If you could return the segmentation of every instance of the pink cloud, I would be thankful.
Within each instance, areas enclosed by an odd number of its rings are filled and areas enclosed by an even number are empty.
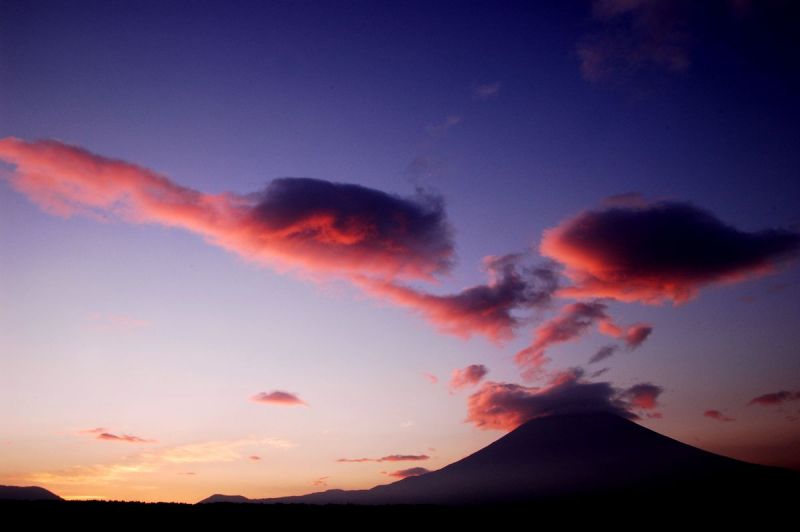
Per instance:
[[[422,467],[414,467],[412,468],[404,469],[391,472],[383,472],[387,475],[393,477],[402,479],[411,477],[420,476],[429,473],[430,471],[429,469]]]
[[[157,441],[153,439],[146,439],[134,435],[124,434],[115,434],[102,427],[80,431],[82,434],[93,435],[95,439],[105,441],[112,441],[137,444],[156,443]]]
[[[720,421],[729,422],[734,421],[734,419],[726,416],[719,410],[708,410],[703,413],[703,416]]]
[[[800,399],[800,391],[795,392],[783,391],[768,393],[754,398],[747,404],[751,405],[772,406],[780,405],[786,402]]]
[[[248,455],[248,460],[255,461],[261,461],[261,457],[257,455],[250,455],[249,457]]]
[[[693,299],[701,288],[714,284],[735,282],[774,271],[782,262],[795,255],[800,247],[800,234],[791,231],[774,229],[757,232],[743,232],[724,223],[711,214],[687,203],[665,201],[640,205],[612,206],[599,210],[585,212],[544,232],[540,247],[541,254],[563,264],[573,284],[560,290],[558,295],[580,298],[593,297],[657,304],[668,301],[678,304]]]
[[[461,369],[454,370],[449,386],[452,392],[467,387],[477,385],[488,373],[488,368],[481,364],[473,364]]]
[[[308,406],[306,402],[301,399],[295,394],[289,392],[276,390],[271,392],[261,392],[251,397],[251,401],[261,403],[291,406]]]
[[[430,456],[424,454],[418,455],[407,455],[396,454],[392,455],[388,455],[380,458],[358,458],[354,459],[342,458],[336,460],[336,462],[343,463],[358,463],[373,462],[377,463],[388,462],[417,461],[422,461],[430,459]]]
[[[409,308],[419,313],[445,333],[467,338],[475,334],[480,334],[497,343],[512,338],[515,330],[522,322],[514,312],[546,307],[558,285],[557,273],[550,267],[526,267],[522,265],[523,255],[514,254],[496,257],[492,256],[484,258],[484,267],[489,278],[488,283],[469,287],[455,294],[445,295],[435,295],[406,286],[390,280],[380,280],[364,277],[356,278],[355,282],[367,293],[401,306]]]
[[[83,215],[101,219],[119,219],[133,223],[147,223],[180,228],[199,234],[209,242],[252,260],[283,269],[298,269],[314,273],[345,275],[374,275],[384,279],[403,278],[427,279],[450,268],[453,252],[450,231],[440,198],[422,193],[410,198],[404,198],[364,187],[312,179],[288,178],[273,180],[263,191],[253,194],[207,194],[182,186],[147,168],[97,155],[83,149],[52,140],[29,142],[10,137],[0,140],[0,159],[16,167],[10,178],[11,185],[49,213],[61,216]]]
[[[439,379],[438,378],[438,377],[430,373],[424,372],[426,373],[423,373],[424,378],[430,382],[432,384],[437,384]]]
[[[624,391],[622,395],[628,400],[633,408],[645,410],[650,410],[655,409],[658,405],[658,398],[663,392],[663,388],[651,383],[641,383],[633,386]]]

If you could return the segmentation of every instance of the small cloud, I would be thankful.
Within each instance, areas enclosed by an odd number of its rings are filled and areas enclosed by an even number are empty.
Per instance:
[[[428,469],[423,467],[415,467],[411,468],[390,472],[383,472],[387,475],[393,477],[402,479],[411,477],[420,476],[432,472]]]
[[[781,391],[769,393],[753,398],[747,405],[773,406],[780,405],[789,401],[792,401],[800,399],[800,391],[794,392],[784,390]]]
[[[429,125],[426,129],[429,135],[436,137],[441,137],[445,135],[448,130],[462,122],[461,116],[457,115],[448,115],[443,121],[438,123]]]
[[[425,379],[432,384],[437,384],[439,379],[436,375],[429,373],[426,372],[422,374]]]
[[[492,83],[480,84],[473,86],[472,93],[474,98],[478,100],[487,100],[493,98],[497,96],[501,88],[501,82],[497,81]]]
[[[606,359],[614,355],[619,348],[614,345],[607,345],[601,348],[589,359],[589,364],[593,364]]]
[[[629,401],[632,407],[643,410],[650,410],[655,409],[658,405],[657,398],[664,392],[663,388],[651,383],[641,383],[630,387],[622,393],[622,396]]]
[[[276,390],[271,392],[261,392],[251,397],[251,401],[260,403],[281,405],[290,406],[308,406],[306,402],[302,400],[295,394],[289,392]]]
[[[80,434],[93,435],[95,439],[105,441],[112,441],[137,444],[150,443],[156,443],[157,441],[153,439],[146,439],[134,435],[124,434],[115,434],[102,427],[80,431]]]
[[[312,486],[319,487],[325,487],[329,486],[327,480],[331,477],[329,476],[324,476],[316,479],[311,482]]]
[[[261,457],[257,455],[250,455],[249,457],[248,455],[248,460],[253,461],[261,461]]]
[[[126,331],[133,331],[145,328],[151,325],[149,321],[122,314],[104,313],[94,313],[89,316],[89,323],[91,327],[105,330]]]
[[[719,410],[706,410],[703,414],[703,416],[712,419],[725,422],[729,422],[734,421],[734,419],[726,416]]]
[[[467,387],[477,385],[488,373],[488,368],[481,364],[473,364],[461,369],[454,370],[451,380],[449,385],[451,392]]]

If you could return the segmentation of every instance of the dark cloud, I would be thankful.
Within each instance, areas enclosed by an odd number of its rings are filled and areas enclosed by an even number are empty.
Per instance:
[[[721,411],[717,410],[706,410],[703,414],[703,416],[720,421],[729,422],[734,421],[734,419],[724,415]]]
[[[752,399],[747,405],[773,406],[782,404],[786,402],[800,399],[800,391],[792,392],[783,390],[783,391],[769,393],[758,396]]]
[[[589,364],[593,364],[611,357],[618,351],[619,347],[615,345],[607,345],[600,348],[589,360]]]
[[[251,401],[261,403],[282,405],[291,406],[300,406],[298,405],[308,406],[306,402],[301,399],[295,394],[288,392],[276,390],[271,392],[261,392],[251,397]]]
[[[785,260],[795,255],[800,247],[800,234],[786,230],[772,229],[755,232],[745,232],[724,223],[711,214],[689,204],[669,201],[640,206],[614,207],[583,213],[545,232],[540,248],[541,253],[565,265],[567,274],[575,284],[559,291],[561,295],[575,297],[606,297],[624,301],[637,301],[654,304],[668,300],[679,303],[689,300],[703,287],[711,284],[738,281],[747,277],[771,272]]]
[[[272,181],[263,192],[252,196],[255,200],[250,217],[250,226],[255,239],[262,239],[266,245],[275,238],[287,243],[289,248],[313,255],[315,261],[336,262],[351,260],[356,264],[367,262],[383,264],[381,269],[396,269],[395,273],[408,272],[419,278],[447,271],[451,265],[453,249],[450,229],[446,220],[443,199],[418,190],[416,197],[406,198],[354,184],[335,183],[312,178],[280,178]]]
[[[473,386],[479,383],[488,373],[488,368],[481,364],[473,364],[461,369],[456,369],[453,373],[449,386],[452,391],[458,390],[469,386]]]
[[[530,419],[551,415],[592,412],[606,412],[632,419],[637,417],[633,410],[634,406],[625,391],[617,389],[607,382],[588,382],[583,379],[583,371],[577,368],[557,375],[547,387],[528,387],[511,383],[485,382],[480,389],[469,397],[467,421],[483,429],[511,430]]]
[[[422,467],[415,467],[411,468],[384,473],[390,476],[401,479],[405,478],[423,475],[430,472],[430,470],[426,468]]]
[[[589,378],[596,378],[610,371],[610,367],[606,367],[595,371],[589,375]]]
[[[420,291],[394,282],[364,278],[354,280],[365,290],[379,297],[416,310],[445,332],[465,337],[481,333],[496,342],[512,338],[515,330],[524,320],[514,312],[544,308],[549,304],[553,294],[558,287],[558,274],[551,265],[528,266],[524,264],[525,256],[520,254],[511,254],[497,257],[492,256],[484,259],[484,267],[489,278],[488,283],[467,288],[458,293],[449,295],[436,295]]]

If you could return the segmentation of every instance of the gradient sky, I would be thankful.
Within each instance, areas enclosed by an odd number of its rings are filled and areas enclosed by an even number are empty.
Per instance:
[[[324,488],[363,488],[393,480],[391,472],[417,467],[437,469],[502,436],[507,423],[480,419],[474,408],[495,386],[526,385],[525,394],[547,393],[569,367],[578,382],[608,381],[644,425],[687,443],[738,458],[800,468],[800,275],[795,258],[800,227],[800,49],[792,2],[681,2],[604,0],[554,3],[506,2],[35,2],[0,0],[0,139],[0,377],[0,484],[41,485],[63,496],[193,502],[216,492],[258,497],[299,494]],[[157,173],[176,185],[249,207],[272,179],[306,177],[384,191],[368,216],[381,216],[387,196],[412,215],[422,198],[435,199],[452,234],[432,234],[433,243],[451,239],[450,265],[436,269],[426,240],[412,241],[414,271],[386,272],[402,258],[335,254],[325,259],[313,248],[287,252],[291,263],[262,260],[251,241],[231,241],[252,226],[222,216],[223,236],[171,224],[140,205],[59,211],[41,195],[72,156],[90,161],[88,179],[117,179],[90,174],[110,157]],[[514,316],[529,316],[499,336],[480,331],[485,315],[448,331],[417,302],[390,295],[386,284],[419,294],[448,294],[487,283],[483,257],[527,252],[524,264],[554,267],[561,284],[584,292],[553,294],[549,304],[513,307]],[[635,257],[645,296],[627,298],[605,280],[602,293],[569,273],[568,232],[576,216],[606,230],[596,242],[604,263]],[[656,214],[678,236],[676,269],[665,274],[690,292],[681,298],[651,284],[653,252],[630,247],[624,236],[630,227],[647,227]],[[570,341],[545,346],[548,363],[536,368],[515,362],[515,354],[543,339],[544,329],[577,302],[605,305],[605,311]],[[639,322],[653,330],[635,349],[600,330],[611,321],[623,330]],[[545,229],[561,228],[554,264],[539,256]],[[44,172],[26,151],[55,145],[52,165]],[[682,261],[717,265],[712,275],[691,279]],[[26,189],[20,161],[47,175]],[[588,360],[604,345],[618,345],[612,357],[589,365]],[[651,402],[631,394],[632,385],[655,384]],[[630,215],[632,222],[614,226],[613,213]],[[86,189],[70,199],[86,207]],[[362,272],[381,285],[364,287]],[[717,222],[700,224],[697,212]],[[405,454],[410,460],[378,459]]]

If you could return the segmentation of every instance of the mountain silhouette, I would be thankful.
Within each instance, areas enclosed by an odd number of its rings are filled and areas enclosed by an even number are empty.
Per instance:
[[[214,495],[199,503],[226,502],[236,497],[239,502],[266,503],[342,504],[474,504],[519,503],[550,498],[608,496],[613,494],[701,496],[769,497],[800,488],[800,475],[790,471],[747,463],[707,452],[664,436],[621,417],[605,413],[590,413],[552,416],[531,420],[484,448],[437,471],[364,490],[331,490],[299,496],[262,499],[249,499],[233,496]]]
[[[36,486],[23,487],[15,486],[8,486],[0,485],[0,500],[30,501],[47,500],[63,500],[61,497],[43,488]]]

